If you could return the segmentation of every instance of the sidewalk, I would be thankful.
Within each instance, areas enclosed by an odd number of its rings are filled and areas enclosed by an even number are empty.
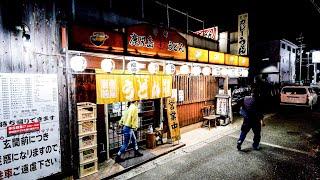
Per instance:
[[[239,117],[234,117],[233,123],[226,126],[219,126],[211,128],[211,130],[205,127],[201,128],[195,128],[200,125],[195,125],[194,129],[189,127],[185,127],[181,128],[181,131],[184,132],[181,136],[180,144],[166,144],[158,146],[154,149],[141,149],[141,151],[145,156],[133,158],[133,153],[128,152],[126,156],[126,161],[118,164],[112,159],[99,165],[99,173],[83,178],[84,179],[128,179],[137,175],[144,172],[156,167],[158,165],[163,164],[169,161],[180,157],[184,155],[202,147],[216,140],[234,132],[239,131],[243,120]]]

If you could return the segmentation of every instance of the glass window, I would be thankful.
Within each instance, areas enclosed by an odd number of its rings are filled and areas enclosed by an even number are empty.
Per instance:
[[[281,46],[284,50],[286,46],[285,45],[285,44],[281,44]]]
[[[287,46],[287,50],[290,51],[291,51],[291,47],[289,46]]]
[[[306,94],[306,89],[304,88],[283,88],[282,92],[285,94]]]
[[[297,51],[294,49],[292,49],[292,52],[295,53]]]

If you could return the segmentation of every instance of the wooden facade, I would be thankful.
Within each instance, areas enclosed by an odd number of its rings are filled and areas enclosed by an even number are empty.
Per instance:
[[[62,173],[56,174],[56,176],[63,177],[72,175],[71,168],[72,164],[71,161],[72,155],[71,150],[72,150],[70,134],[70,129],[68,107],[68,87],[66,71],[66,60],[65,55],[60,53],[60,23],[57,19],[58,13],[61,9],[59,4],[54,1],[47,2],[49,1],[25,0],[22,1],[12,0],[13,1],[5,0],[0,2],[0,73],[13,73],[36,74],[57,74],[58,79],[59,107],[60,132],[61,162]],[[30,43],[28,44],[23,42],[22,35],[22,31],[17,30],[16,27],[23,24],[27,25],[29,29],[28,33],[30,36]]]

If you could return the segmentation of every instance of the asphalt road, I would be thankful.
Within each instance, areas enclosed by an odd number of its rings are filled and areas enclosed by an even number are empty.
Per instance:
[[[261,150],[257,151],[252,150],[251,146],[252,142],[252,132],[249,133],[246,140],[242,146],[243,151],[236,151],[236,143],[240,130],[217,140],[189,153],[159,165],[134,177],[133,179],[188,179],[320,179],[320,163],[313,158],[309,154],[312,144],[309,143],[308,139],[315,130],[320,128],[320,112],[319,108],[312,112],[305,109],[297,108],[287,108],[266,119],[266,126],[262,129]]]

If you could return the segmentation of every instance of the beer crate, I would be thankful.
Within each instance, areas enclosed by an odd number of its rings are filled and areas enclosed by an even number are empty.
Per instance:
[[[86,176],[91,175],[98,172],[98,160],[96,159],[85,163],[80,164],[80,170],[79,174],[80,178],[82,178]]]
[[[80,155],[80,164],[81,164],[97,159],[97,146],[93,146],[91,147],[90,147],[82,149],[79,151]]]
[[[88,119],[90,120],[79,121],[78,124],[78,130],[79,136],[90,133],[96,132],[96,119]]]
[[[97,138],[96,131],[88,134],[82,135],[79,136],[79,146],[80,150],[84,148],[85,148],[97,145]]]
[[[97,115],[96,108],[96,104],[89,102],[80,102],[82,103],[77,103],[77,109],[78,121],[81,121],[91,119],[96,119]]]

